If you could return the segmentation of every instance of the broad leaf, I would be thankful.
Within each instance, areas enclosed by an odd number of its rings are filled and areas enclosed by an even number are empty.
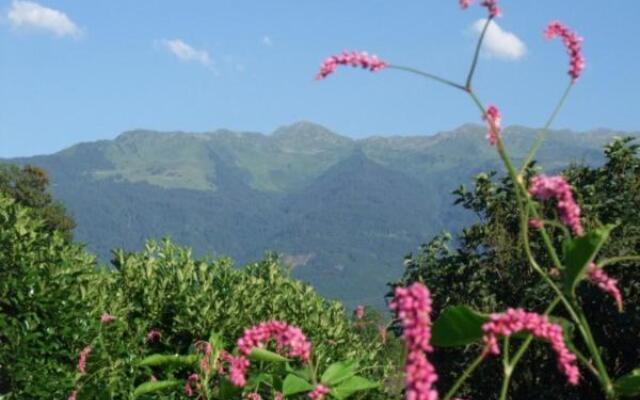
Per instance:
[[[146,382],[140,385],[134,390],[133,395],[134,398],[146,394],[159,392],[180,387],[184,384],[184,381],[176,380],[163,380],[161,381],[152,381]]]
[[[347,398],[356,392],[361,391],[373,389],[377,388],[379,384],[360,376],[354,376],[344,381],[339,385],[331,389],[331,395],[337,399],[342,400]]]
[[[314,389],[313,385],[307,381],[293,374],[288,374],[283,383],[282,393],[287,396],[303,392],[308,392]]]
[[[635,369],[630,373],[620,378],[614,382],[614,388],[616,393],[624,397],[633,397],[640,396],[640,369]]]
[[[169,365],[188,366],[193,365],[198,362],[199,358],[197,355],[169,355],[155,354],[145,358],[139,362],[138,366],[154,366]]]
[[[464,346],[480,340],[483,336],[482,325],[488,321],[488,316],[477,312],[466,306],[454,306],[446,309],[435,322],[433,326],[431,343],[436,346],[441,347],[445,347]]]
[[[608,225],[589,232],[581,237],[566,240],[562,243],[562,247],[564,256],[564,262],[566,269],[564,272],[564,288],[567,293],[573,293],[578,282],[584,278],[589,265],[594,259],[602,246],[608,238],[609,234],[614,227],[613,225]]]
[[[288,361],[288,359],[278,354],[262,348],[254,347],[248,357],[254,361],[277,362],[284,362]]]
[[[353,376],[354,376],[358,367],[358,362],[354,360],[349,361],[345,361],[337,362],[332,364],[326,369],[321,378],[321,383],[332,386]]]

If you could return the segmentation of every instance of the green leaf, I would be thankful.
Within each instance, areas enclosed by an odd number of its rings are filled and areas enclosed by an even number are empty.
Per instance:
[[[562,243],[562,247],[564,256],[564,263],[566,267],[564,274],[564,288],[567,293],[573,293],[578,282],[584,278],[588,266],[594,259],[602,246],[606,241],[611,231],[616,226],[612,225],[608,225],[589,232],[581,237],[566,240]]]
[[[183,385],[185,381],[175,380],[163,380],[151,382],[153,381],[146,382],[140,385],[134,390],[133,395],[134,398],[146,394],[158,392],[179,387]]]
[[[340,400],[346,399],[356,392],[361,391],[373,389],[377,388],[379,384],[360,376],[353,376],[345,381],[339,385],[331,389],[331,395],[337,399]]]
[[[193,365],[198,362],[199,358],[197,355],[169,355],[155,354],[145,358],[139,362],[138,366],[150,366],[173,365],[181,365],[188,366]]]
[[[234,398],[242,393],[242,388],[237,387],[232,384],[228,379],[223,377],[220,381],[219,388],[219,398],[224,399],[229,399]]]
[[[315,388],[311,383],[293,374],[288,374],[283,383],[282,393],[286,396],[292,395],[298,393],[311,391]]]
[[[277,362],[284,362],[288,361],[288,359],[276,353],[269,351],[265,349],[254,347],[248,357],[254,361]]]
[[[358,367],[358,362],[354,360],[345,361],[337,362],[332,364],[326,369],[321,378],[321,383],[331,386],[334,385],[351,377],[354,376]]]
[[[640,368],[634,370],[630,373],[623,376],[614,382],[614,388],[616,393],[624,397],[631,397],[640,396]]]
[[[488,321],[488,316],[477,312],[466,306],[459,305],[447,308],[434,323],[432,333],[432,344],[439,347],[447,347],[464,346],[480,340],[483,336],[482,325]]]
[[[304,368],[300,369],[293,369],[288,362],[286,365],[286,372],[291,373],[295,375],[308,381],[312,380],[311,379],[311,375],[312,375],[309,367]]]

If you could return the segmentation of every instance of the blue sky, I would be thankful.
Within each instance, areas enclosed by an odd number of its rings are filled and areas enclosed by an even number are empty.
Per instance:
[[[220,128],[266,132],[299,120],[311,120],[348,136],[431,134],[480,119],[476,110],[461,93],[401,72],[388,70],[374,74],[345,68],[321,83],[312,79],[325,56],[347,49],[366,49],[396,64],[411,65],[457,80],[464,79],[474,44],[472,25],[486,13],[476,6],[461,12],[455,0],[326,0],[321,2],[298,0],[194,0],[190,1],[126,0],[97,1],[49,0],[29,3],[0,0],[0,158],[54,152],[78,142],[113,138],[123,131],[138,128],[165,130],[208,131]],[[541,125],[567,83],[567,57],[560,43],[544,41],[540,32],[551,19],[561,19],[585,37],[584,48],[588,66],[555,126],[583,131],[601,127],[629,130],[640,130],[640,112],[638,68],[640,43],[640,1],[634,0],[502,0],[504,16],[497,21],[503,31],[513,33],[526,50],[500,52],[500,46],[514,46],[513,40],[496,44],[493,55],[485,52],[477,74],[476,89],[483,100],[501,106],[504,124]],[[35,20],[15,12],[35,7],[42,11]]]

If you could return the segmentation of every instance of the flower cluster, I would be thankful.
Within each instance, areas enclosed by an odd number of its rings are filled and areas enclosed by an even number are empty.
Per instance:
[[[262,398],[259,393],[255,392],[254,392],[247,394],[245,397],[246,400],[262,400]]]
[[[585,60],[582,51],[582,43],[583,39],[559,21],[552,21],[547,27],[544,32],[544,36],[548,39],[553,39],[557,37],[561,38],[570,56],[570,65],[569,74],[572,78],[572,82],[575,82],[580,76],[585,67]]]
[[[86,373],[86,365],[88,357],[92,350],[92,346],[87,346],[80,352],[78,361],[77,368],[81,375]]]
[[[316,77],[319,80],[324,79],[335,71],[339,65],[356,67],[360,67],[371,71],[376,72],[388,66],[389,64],[374,55],[370,55],[366,52],[359,52],[353,51],[349,52],[345,51],[343,53],[331,56],[322,63],[320,70]]]
[[[263,347],[269,340],[274,339],[276,342],[278,351],[283,351],[287,356],[299,358],[303,361],[308,361],[311,354],[311,344],[303,333],[299,328],[288,325],[286,322],[274,321],[263,322],[246,330],[241,338],[237,339],[237,346],[243,355],[249,355],[254,347]]]
[[[501,11],[497,4],[497,0],[483,0],[480,4],[481,6],[486,7],[489,12],[489,15],[492,19],[501,15]],[[473,0],[459,0],[459,4],[462,9],[467,9],[471,4]]]
[[[219,356],[221,361],[229,363],[229,375],[228,373],[229,380],[234,386],[238,387],[242,387],[246,385],[246,373],[250,365],[250,363],[248,359],[242,356],[234,356],[225,351],[222,351]],[[222,371],[218,372],[224,372],[221,367]]]
[[[213,348],[211,344],[205,341],[200,341],[196,343],[196,348],[203,354],[203,358],[199,362],[200,370],[206,374],[210,372],[211,357],[213,350]]]
[[[561,371],[566,375],[569,382],[575,386],[579,380],[579,372],[576,362],[576,356],[569,351],[564,341],[562,326],[550,322],[546,316],[528,312],[521,309],[509,309],[504,313],[491,315],[489,322],[485,323],[482,328],[484,333],[483,339],[489,352],[495,355],[500,354],[500,349],[498,343],[498,336],[507,337],[518,332],[530,332],[534,337],[548,341],[557,355],[558,365]]]
[[[323,400],[326,395],[330,392],[330,390],[327,386],[320,384],[318,384],[313,391],[308,394],[308,397],[313,400]]]
[[[155,329],[152,329],[147,333],[146,338],[148,342],[154,342],[160,339],[162,335],[161,336],[161,332]]]
[[[495,146],[499,139],[502,118],[499,109],[494,105],[490,105],[487,109],[484,118],[488,125],[488,128],[486,137],[490,145]]]
[[[362,320],[365,314],[365,307],[362,305],[358,305],[355,309],[354,314],[357,320]]]
[[[200,389],[200,386],[198,382],[199,377],[198,374],[194,373],[188,377],[186,384],[185,382],[184,390],[185,394],[189,397],[193,396],[194,395],[196,391]]]
[[[562,176],[552,176],[540,175],[532,178],[529,189],[529,193],[534,197],[541,200],[545,200],[553,198],[557,201],[557,208],[561,221],[571,228],[574,234],[578,236],[582,236],[584,232],[580,218],[581,211],[574,199],[571,187]]]
[[[623,300],[621,292],[618,287],[618,282],[616,279],[609,277],[603,269],[598,267],[595,263],[591,263],[588,268],[587,276],[590,281],[598,286],[600,289],[609,294],[615,299],[617,306],[620,312],[624,311],[623,310]]]
[[[394,299],[390,304],[390,308],[395,311],[403,329],[403,337],[407,350],[407,359],[405,369],[406,399],[417,400],[436,400],[439,393],[432,387],[438,378],[434,368],[427,359],[425,353],[433,350],[430,344],[431,334],[431,316],[432,302],[430,292],[423,284],[417,282],[406,288],[398,287],[395,291]]]
[[[103,313],[100,319],[101,323],[106,324],[107,324],[116,320],[118,318],[108,313]]]

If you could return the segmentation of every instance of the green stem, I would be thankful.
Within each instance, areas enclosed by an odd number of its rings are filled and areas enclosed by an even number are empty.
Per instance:
[[[510,383],[512,375],[513,370],[509,367],[505,366],[504,373],[504,377],[502,385],[499,399],[502,400],[506,400]]]
[[[602,261],[597,264],[599,268],[603,268],[608,265],[620,263],[633,261],[637,261],[640,262],[640,256],[618,256],[620,257],[615,257],[606,259]]]
[[[429,73],[413,68],[404,66],[394,65],[390,65],[386,68],[395,69],[411,73],[416,74],[421,76],[444,84],[455,88],[461,90],[465,91],[466,89],[465,87],[452,81],[438,76],[433,74]]]
[[[484,350],[471,364],[470,363],[444,397],[443,400],[448,400],[457,393],[458,390],[461,386],[472,374],[482,362],[486,356],[486,352]]]
[[[544,141],[550,127],[557,116],[569,94],[573,86],[573,83],[570,83],[564,92],[555,108],[542,129],[533,145],[525,159],[520,170],[520,175],[522,176],[528,165],[532,162],[535,155]]]
[[[471,86],[473,78],[478,62],[479,56],[483,41],[489,26],[493,18],[494,17],[489,17],[486,22],[484,26],[476,46],[472,62],[467,78],[466,82],[465,87],[467,91],[471,91]]]

